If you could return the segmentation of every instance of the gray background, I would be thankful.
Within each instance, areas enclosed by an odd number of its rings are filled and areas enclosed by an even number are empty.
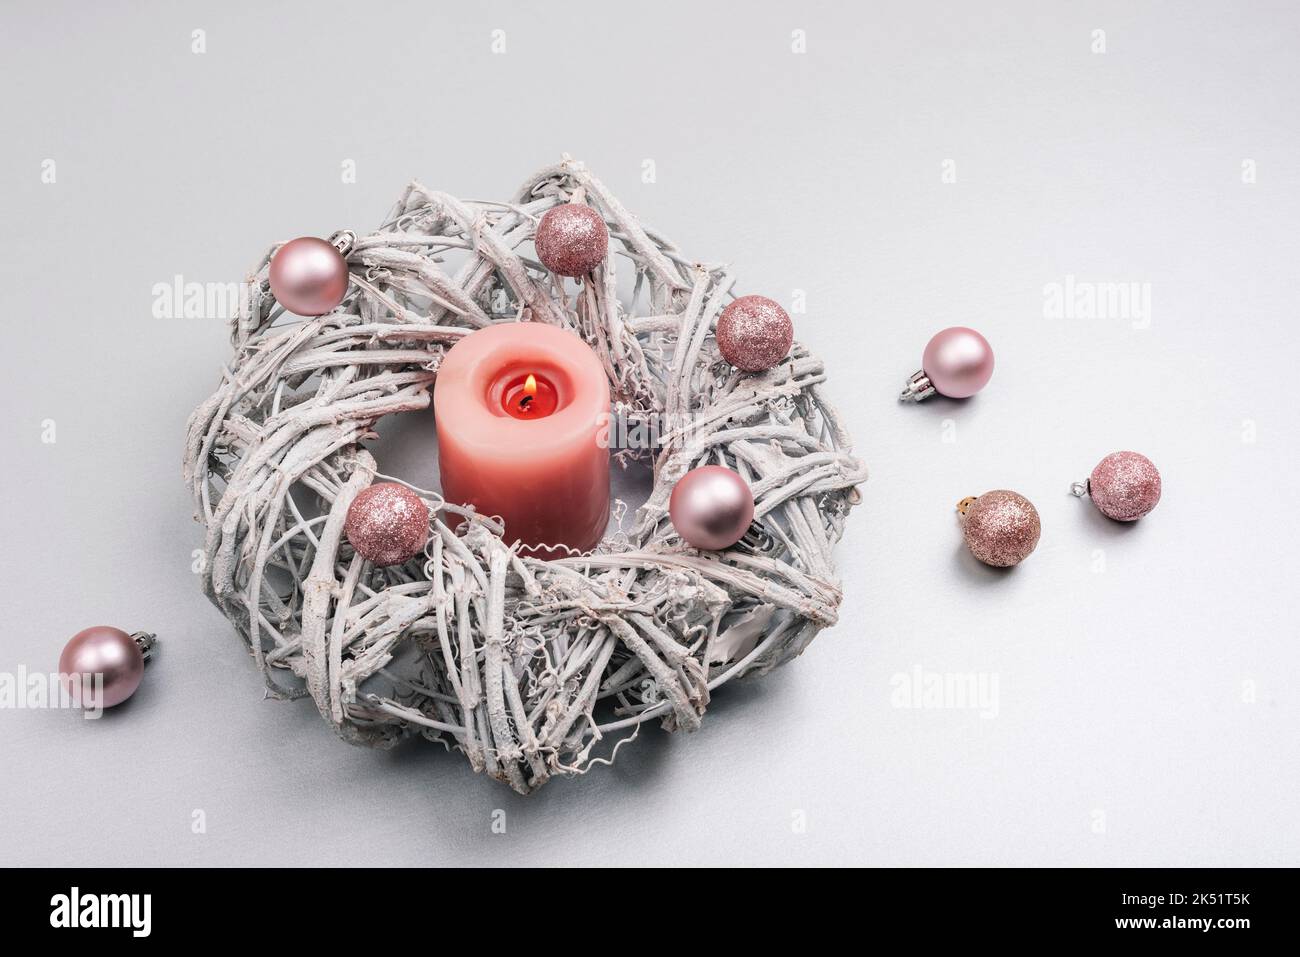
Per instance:
[[[4,3],[0,106],[4,349],[0,670],[51,671],[68,636],[96,622],[157,630],[166,647],[134,701],[94,723],[67,711],[0,710],[0,860],[20,864],[454,864],[459,863],[1300,864],[1297,655],[1296,236],[1300,199],[1300,15],[1288,3],[708,4]],[[734,263],[742,291],[808,299],[797,335],[822,355],[872,476],[838,553],[845,593],[841,619],[797,662],[761,681],[728,686],[693,737],[647,730],[617,764],[521,799],[427,743],[376,754],[339,743],[308,703],[271,703],[234,633],[200,594],[190,557],[201,535],[179,473],[184,418],[214,385],[230,347],[221,321],[152,318],[155,282],[239,280],[274,240],[377,225],[410,177],[467,198],[502,198],[563,151],[585,160],[631,210],[699,259]],[[1037,503],[1045,529],[1037,553],[1010,575],[983,569],[963,552],[952,506],[962,495],[1013,487]],[[981,328],[998,353],[994,382],[975,401],[900,407],[894,399],[931,333],[953,323]],[[1140,449],[1162,468],[1166,494],[1156,513],[1133,528],[1113,525],[1066,492],[1105,452]],[[1044,318],[1044,285],[1078,280],[1151,283],[1153,320]],[[998,713],[895,708],[893,678],[914,670],[997,675]],[[207,53],[191,53],[191,30],[206,30]],[[506,54],[491,53],[492,30],[506,31]],[[791,53],[794,29],[806,30],[807,53]],[[506,834],[490,831],[494,809],[506,811]],[[43,160],[56,161],[57,182],[41,183]],[[340,182],[345,159],[356,161],[357,183]]]

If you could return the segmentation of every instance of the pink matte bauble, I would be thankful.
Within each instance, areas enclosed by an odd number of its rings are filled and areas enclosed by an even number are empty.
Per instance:
[[[722,466],[710,465],[696,468],[688,472],[676,483],[670,496],[669,515],[673,527],[687,543],[704,550],[720,550],[735,544],[747,531],[753,519],[755,507],[751,489],[739,474]]]
[[[306,317],[320,316],[330,312],[342,301],[348,289],[349,275],[345,259],[335,246],[317,237],[300,237],[284,244],[275,253],[270,263],[269,278],[272,295],[289,312]]]
[[[534,241],[538,257],[546,268],[557,274],[573,278],[584,276],[602,262],[607,255],[609,238],[608,229],[601,215],[591,207],[580,203],[568,203],[553,208],[544,214],[536,229]]]
[[[1093,469],[1088,484],[1088,492],[1095,506],[1110,519],[1123,522],[1136,521],[1149,513],[1160,500],[1162,489],[1161,477],[1155,465],[1144,455],[1131,451],[1119,451],[1108,455]]]
[[[943,330],[931,338],[923,353],[922,368],[936,390],[942,395],[953,398],[967,398],[979,392],[990,380],[994,367],[993,352],[988,342],[978,331],[965,327],[952,327]]]
[[[108,626],[94,626],[77,633],[66,645],[59,659],[59,672],[65,689],[78,704],[94,707],[112,707],[130,698],[140,684],[144,671],[144,654],[132,637],[123,630]],[[95,684],[83,684],[94,675],[102,675],[102,700],[82,700],[83,687],[91,696],[95,694]]]
[[[377,566],[384,567],[404,563],[420,553],[428,540],[430,511],[428,506],[414,491],[396,482],[382,482],[370,486],[360,492],[350,505],[344,524],[344,531],[354,550]]]

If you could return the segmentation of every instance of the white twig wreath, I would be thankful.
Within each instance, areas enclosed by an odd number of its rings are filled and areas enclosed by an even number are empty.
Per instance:
[[[824,394],[824,364],[796,342],[786,360],[762,374],[742,374],[722,360],[711,331],[734,283],[725,268],[694,263],[634,218],[582,165],[568,159],[533,176],[509,203],[464,202],[413,182],[379,231],[358,240],[347,257],[351,283],[345,300],[329,315],[297,321],[276,304],[267,285],[271,249],[251,277],[232,333],[235,355],[217,390],[191,415],[183,470],[206,529],[204,591],[242,635],[273,697],[308,697],[346,741],[386,748],[411,731],[463,752],[473,766],[521,792],[605,762],[651,718],[669,730],[698,728],[713,690],[736,676],[767,671],[800,653],[822,628],[835,622],[841,594],[830,554],[867,472],[851,454],[849,435]],[[653,460],[654,490],[628,527],[616,520],[595,553],[541,560],[522,556],[501,539],[499,523],[415,489],[431,506],[431,535],[422,559],[379,569],[353,551],[342,531],[350,504],[377,476],[376,462],[364,445],[380,416],[427,408],[441,356],[456,340],[490,323],[548,322],[574,330],[594,349],[608,375],[615,415],[633,430],[667,423],[654,449],[616,451],[616,463],[643,455]],[[713,463],[735,469],[752,487],[760,544],[702,553],[682,543],[668,520],[668,502],[675,481],[694,466]],[[609,257],[586,280],[566,283],[531,258],[534,229],[543,212],[576,196],[604,216],[611,238]],[[619,255],[635,271],[629,303],[619,302],[614,275]]]

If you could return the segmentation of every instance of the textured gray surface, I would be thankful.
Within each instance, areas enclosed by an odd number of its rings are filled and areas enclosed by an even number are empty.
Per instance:
[[[156,629],[166,648],[134,701],[96,723],[62,711],[0,710],[0,860],[11,864],[452,863],[1300,864],[1297,616],[1296,401],[1285,372],[1295,363],[1300,17],[1285,4],[1022,4],[984,13],[958,5],[745,4],[740,14],[695,3],[644,6],[432,5],[276,4],[7,5],[0,55],[8,91],[0,104],[3,304],[4,581],[0,671],[52,669],[67,636],[98,622]],[[428,744],[373,754],[337,742],[309,705],[261,701],[261,682],[224,620],[201,598],[189,563],[200,536],[178,473],[183,422],[229,353],[220,321],[151,318],[155,282],[238,280],[272,240],[376,224],[409,177],[466,197],[501,197],[564,150],[584,159],[633,211],[700,259],[732,261],[745,291],[808,300],[796,334],[829,360],[833,391],[874,474],[838,554],[845,588],[842,620],[794,664],[760,682],[728,687],[692,738],[648,731],[609,768],[521,800]],[[931,332],[951,323],[979,327],[998,351],[994,382],[972,402],[899,407],[894,398]],[[958,498],[1002,486],[1034,500],[1044,523],[1039,551],[1010,575],[987,571],[964,555],[952,508]],[[1146,452],[1164,472],[1165,501],[1137,527],[1111,525],[1066,488],[1118,447]],[[1150,283],[1151,320],[1045,318],[1045,284],[1077,281]],[[915,670],[997,677],[997,710],[899,708]],[[404,462],[418,472],[420,423],[402,424]],[[191,53],[191,30],[206,30],[207,53]],[[807,53],[790,52],[794,29],[806,30]]]

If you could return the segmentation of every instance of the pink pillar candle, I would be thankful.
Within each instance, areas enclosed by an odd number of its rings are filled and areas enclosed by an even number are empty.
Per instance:
[[[541,545],[563,545],[583,551],[593,548],[602,538],[609,514],[609,448],[598,439],[610,409],[610,393],[606,373],[593,351],[575,334],[555,326],[530,322],[493,325],[462,338],[447,352],[437,374],[434,399],[442,493],[447,502],[474,506],[480,514],[503,518],[506,543],[520,540],[529,550]]]

